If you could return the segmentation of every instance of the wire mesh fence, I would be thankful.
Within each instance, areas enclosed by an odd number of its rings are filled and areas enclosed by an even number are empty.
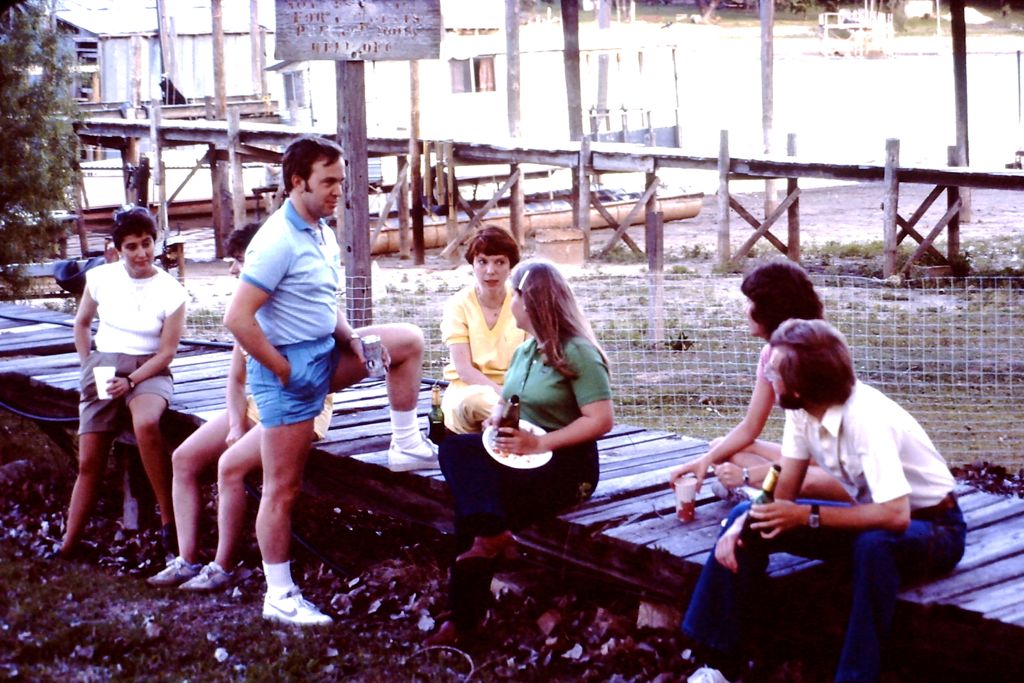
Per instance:
[[[1024,394],[1024,282],[1011,278],[927,279],[894,286],[874,280],[844,276],[814,276],[828,319],[847,336],[859,377],[890,395],[921,422],[940,450],[954,464],[983,459],[1015,467],[1024,466],[1024,422],[1017,417]],[[739,276],[653,275],[584,269],[571,278],[574,289],[611,361],[617,421],[707,439],[723,435],[744,416],[753,386],[757,357],[763,342],[750,335]],[[412,322],[423,329],[426,340],[424,377],[439,378],[448,356],[438,330],[444,299],[467,281],[454,285],[433,273],[407,273],[386,285],[375,284],[372,317],[375,322]],[[207,309],[189,315],[189,336],[226,341],[229,337],[221,326],[223,310]],[[781,438],[783,412],[775,410],[762,436],[773,439]]]

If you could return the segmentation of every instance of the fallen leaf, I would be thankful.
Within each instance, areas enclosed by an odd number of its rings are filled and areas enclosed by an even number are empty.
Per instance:
[[[425,611],[421,613],[417,623],[417,628],[422,632],[427,632],[432,631],[435,627],[435,621],[431,615]]]
[[[228,659],[230,655],[226,649],[222,647],[217,647],[214,653],[215,660],[219,663],[223,663]]]
[[[562,654],[562,658],[570,659],[575,661],[580,659],[583,655],[583,648],[581,644],[577,643],[569,650]]]
[[[542,634],[548,637],[561,622],[563,617],[559,610],[553,608],[543,613],[537,620],[536,623]]]

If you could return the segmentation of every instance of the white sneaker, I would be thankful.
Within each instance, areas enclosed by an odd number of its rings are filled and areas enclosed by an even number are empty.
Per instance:
[[[439,467],[437,457],[437,446],[420,435],[420,439],[417,445],[412,448],[401,448],[393,439],[389,447],[388,454],[388,466],[391,471],[398,472],[404,472],[418,470],[435,469]]]
[[[147,583],[152,586],[161,587],[170,587],[177,586],[194,577],[198,574],[202,566],[200,563],[192,564],[185,561],[182,557],[179,556],[168,562],[165,568],[155,575],[147,579]]]
[[[719,670],[706,666],[701,666],[687,679],[687,683],[731,683]]]
[[[222,589],[231,584],[234,578],[233,574],[224,570],[220,565],[215,562],[211,562],[204,566],[197,575],[181,584],[178,589],[189,591],[202,592],[209,592]]]
[[[268,593],[264,598],[263,618],[290,625],[309,626],[327,625],[333,622],[332,618],[320,612],[317,607],[302,597],[300,590],[297,586],[293,586],[289,591],[282,596],[274,598]]]

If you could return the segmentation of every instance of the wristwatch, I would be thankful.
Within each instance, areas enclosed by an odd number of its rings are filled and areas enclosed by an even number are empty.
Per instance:
[[[819,504],[811,504],[811,509],[808,521],[809,528],[816,529],[821,527],[820,508]]]
[[[749,470],[746,466],[742,468],[743,482],[743,486],[750,486],[750,481]]]
[[[136,387],[136,383],[132,380],[130,376],[125,376],[125,378],[128,384],[129,388],[130,391],[135,389],[134,388]]]

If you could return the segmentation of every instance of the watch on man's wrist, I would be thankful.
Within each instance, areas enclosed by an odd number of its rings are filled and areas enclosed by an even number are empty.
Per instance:
[[[820,511],[820,506],[817,504],[812,504],[808,520],[808,524],[810,528],[815,529],[820,528],[821,524]]]
[[[743,484],[745,486],[750,486],[750,481],[749,470],[746,466],[742,468]]]

